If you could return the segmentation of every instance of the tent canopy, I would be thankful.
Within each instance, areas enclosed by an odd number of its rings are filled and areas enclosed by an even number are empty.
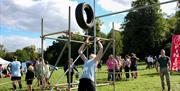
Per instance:
[[[2,66],[7,66],[10,62],[6,60],[5,60],[0,57],[0,64],[4,65]]]

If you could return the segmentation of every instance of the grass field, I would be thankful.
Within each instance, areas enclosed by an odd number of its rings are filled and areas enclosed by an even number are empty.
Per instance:
[[[155,69],[145,69],[145,65],[139,65],[138,68],[139,72],[139,76],[138,79],[132,79],[132,77],[129,81],[125,81],[125,76],[123,73],[123,79],[121,81],[117,81],[115,87],[116,91],[161,91],[161,87],[160,78],[158,74]],[[172,73],[171,76],[171,83],[172,91],[180,91],[180,73]],[[12,89],[10,78],[0,78],[0,91],[11,91],[11,87]],[[54,73],[50,81],[51,81],[51,84],[54,84],[61,75],[62,75],[63,71],[62,69],[59,70],[54,72]],[[99,81],[107,81],[107,73],[97,73],[96,75],[96,79]],[[113,85],[108,85],[110,86],[105,86],[97,87],[97,91],[113,91]],[[66,83],[66,77],[64,77],[62,81],[58,82],[61,83],[59,84]],[[105,71],[107,70],[106,66],[103,66],[101,71]],[[26,85],[24,81],[23,82],[23,87],[25,90],[26,86]],[[82,72],[82,68],[78,68],[80,72]],[[74,77],[74,82],[77,82],[78,80],[77,81]],[[36,79],[34,82],[35,85],[36,81]],[[24,80],[24,75],[22,79]],[[74,90],[72,91],[76,91],[78,90]]]

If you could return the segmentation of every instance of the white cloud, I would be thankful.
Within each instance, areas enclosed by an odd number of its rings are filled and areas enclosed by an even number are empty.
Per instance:
[[[75,18],[75,8],[78,3],[76,1],[64,0],[3,0],[2,2],[1,0],[0,16],[1,20],[0,24],[9,27],[14,27],[20,30],[23,30],[36,32],[40,32],[41,19],[43,16],[44,20],[44,31],[47,33],[65,30],[67,30],[68,26],[68,7],[71,6],[71,20],[72,30],[77,31],[81,30],[77,24]]]
[[[170,3],[161,5],[162,12],[166,13],[168,15],[175,14],[177,5],[177,2],[172,2],[174,3]],[[160,0],[160,2],[163,2],[168,1],[170,0]]]
[[[123,10],[128,9],[131,7],[131,0],[100,0],[96,3],[99,5],[104,9],[107,11],[110,11],[115,12]]]
[[[28,46],[33,45],[37,46],[35,47],[37,48],[41,48],[41,39],[39,38],[33,38],[21,36],[4,36],[0,35],[0,42],[1,40],[0,44],[3,44],[5,48],[6,50],[7,48],[7,51],[13,52],[17,50],[17,49],[21,49]],[[44,49],[46,49],[48,45],[48,44],[45,40],[44,45]]]
[[[114,12],[125,10],[132,8],[131,7],[131,2],[134,0],[100,0],[96,3],[102,7],[100,8],[102,8],[107,11]],[[168,15],[174,14],[176,11],[177,2],[172,2],[174,3],[170,3],[162,5],[161,6],[162,12],[166,13]],[[163,2],[168,1],[170,0],[160,0],[160,2]]]
[[[107,32],[108,34],[113,27],[112,24],[112,22],[108,23],[106,23],[101,26],[101,30],[105,33],[107,34]],[[121,26],[121,23],[118,22],[114,22],[114,29],[116,30],[120,30]]]

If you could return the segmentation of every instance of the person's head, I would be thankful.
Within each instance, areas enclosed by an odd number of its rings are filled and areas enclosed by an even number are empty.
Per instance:
[[[31,63],[28,68],[28,70],[33,71],[34,69],[33,65]]]
[[[89,57],[89,59],[95,59],[96,58],[96,54],[90,54]]]
[[[48,61],[45,61],[45,64],[49,64]]]
[[[165,50],[163,49],[161,49],[161,56],[165,56]]]
[[[72,64],[73,63],[73,59],[71,58],[70,57],[70,61],[66,62]]]
[[[3,65],[1,64],[0,64],[1,67]]]
[[[113,55],[111,53],[109,56],[109,59],[112,59],[113,57]]]

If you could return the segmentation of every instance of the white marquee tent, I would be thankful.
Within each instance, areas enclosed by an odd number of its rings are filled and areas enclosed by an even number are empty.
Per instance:
[[[5,60],[0,57],[0,65],[1,63],[3,67],[8,65],[10,62],[6,60]]]

